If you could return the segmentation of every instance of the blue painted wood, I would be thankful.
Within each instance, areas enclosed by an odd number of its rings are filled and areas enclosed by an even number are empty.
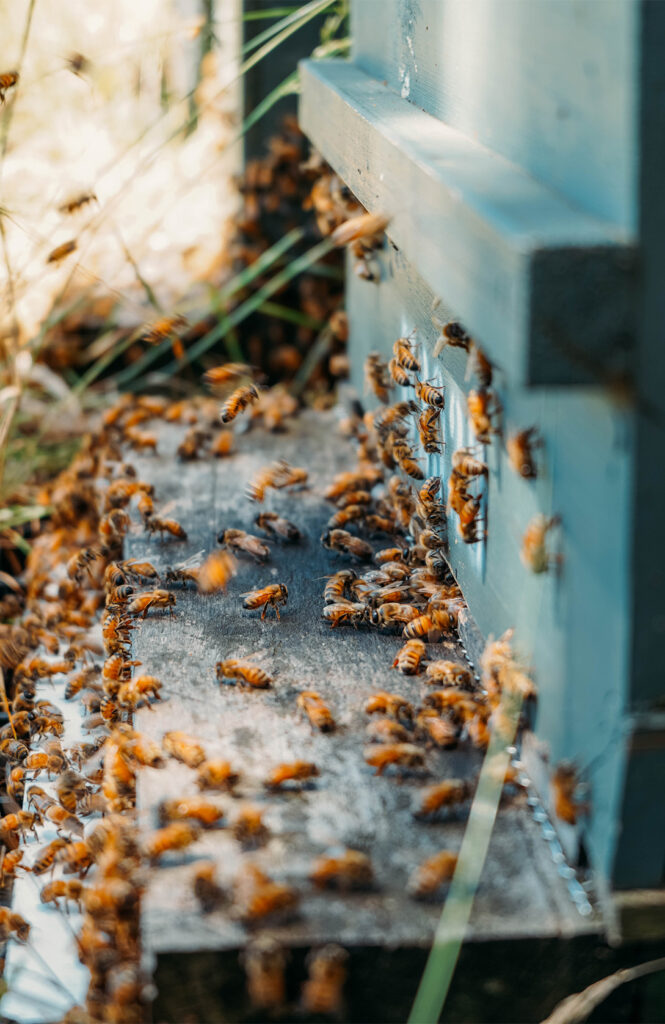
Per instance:
[[[620,368],[634,333],[634,262],[630,236],[621,226],[591,216],[519,168],[407,102],[390,89],[345,61],[306,61],[301,63],[302,91],[299,114],[302,128],[366,207],[390,216],[387,235],[404,253],[430,287],[463,313],[468,329],[481,340],[491,358],[524,384],[582,383],[598,378],[607,358]]]

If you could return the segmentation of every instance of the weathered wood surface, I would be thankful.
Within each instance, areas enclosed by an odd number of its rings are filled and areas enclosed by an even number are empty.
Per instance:
[[[391,216],[387,233],[437,296],[443,298],[496,363],[518,384],[581,384],[595,378],[608,363],[620,368],[635,335],[635,263],[630,231],[618,224],[596,217],[467,135],[414,106],[386,85],[347,61],[302,61],[302,89],[299,112],[301,127],[367,209]]]
[[[257,853],[244,853],[226,829],[207,832],[186,857],[176,856],[150,874],[142,909],[145,952],[165,965],[170,955],[241,949],[250,933],[223,909],[204,918],[191,891],[192,872],[199,857],[216,861],[221,883],[228,889],[244,857],[252,858],[278,880],[295,884],[303,895],[300,913],[292,922],[268,929],[289,945],[303,947],[331,939],[353,947],[424,948],[430,943],[441,905],[417,903],[404,893],[409,872],[424,858],[442,848],[459,849],[464,828],[464,816],[439,824],[419,824],[411,815],[411,799],[425,783],[447,776],[475,776],[481,756],[465,744],[451,752],[428,752],[428,778],[375,778],[363,759],[366,696],[385,688],[417,702],[426,689],[417,677],[404,677],[389,668],[401,638],[362,630],[331,629],[321,619],[323,576],[346,563],[323,549],[318,540],[331,509],[320,493],[334,472],[352,466],[352,448],[336,435],[334,414],[305,414],[280,436],[253,430],[237,438],[238,453],[227,461],[178,464],[173,456],[183,428],[160,428],[158,457],[131,455],[141,478],[155,483],[157,501],[188,528],[187,543],[148,539],[137,522],[127,540],[127,556],[150,559],[160,570],[199,551],[210,552],[221,527],[250,528],[258,508],[244,496],[245,486],[258,468],[280,455],[310,471],[310,488],[294,494],[272,492],[266,503],[301,526],[306,536],[301,546],[273,546],[272,560],[262,567],[244,560],[226,595],[205,598],[192,591],[178,592],[175,616],[150,615],[134,633],[133,654],[143,662],[141,670],[162,678],[164,701],[137,713],[137,728],[159,741],[168,729],[183,729],[200,738],[209,756],[227,757],[241,773],[238,796],[263,805],[273,838]],[[524,800],[501,809],[482,885],[474,907],[470,937],[477,940],[575,935],[598,927],[580,915]],[[344,897],[316,891],[306,877],[313,857],[340,844],[362,849],[371,855],[376,869],[377,890]],[[138,804],[141,828],[146,833],[157,824],[156,807],[163,798],[196,793],[193,771],[170,760],[165,770],[144,770],[139,777]],[[251,692],[215,683],[214,665],[223,656],[254,654],[275,678],[274,690]],[[321,773],[314,786],[300,793],[266,794],[261,781],[274,764],[298,758],[316,761]],[[290,597],[279,622],[242,610],[238,595],[252,586],[277,581],[286,582]],[[333,735],[315,734],[294,706],[298,690],[316,688],[330,704],[340,727]],[[439,655],[464,660],[463,648],[452,643],[437,648]],[[219,802],[231,811],[238,800],[223,796]]]

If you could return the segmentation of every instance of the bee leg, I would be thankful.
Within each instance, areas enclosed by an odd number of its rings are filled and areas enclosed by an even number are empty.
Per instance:
[[[277,619],[281,621],[281,618],[278,606],[276,605],[274,605],[274,609],[276,613]]]
[[[265,618],[267,610],[268,605],[264,604],[261,616],[261,617],[262,622]]]

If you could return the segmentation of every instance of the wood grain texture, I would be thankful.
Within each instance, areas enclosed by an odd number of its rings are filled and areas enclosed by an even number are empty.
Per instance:
[[[228,461],[191,463],[174,468],[173,454],[183,430],[160,427],[159,456],[131,456],[141,478],[154,482],[158,501],[186,526],[190,536],[186,544],[149,540],[137,524],[127,540],[127,555],[150,559],[160,569],[202,549],[212,550],[216,532],[225,525],[249,528],[256,509],[243,495],[244,487],[258,467],[280,455],[309,469],[311,488],[296,495],[277,494],[269,505],[297,522],[307,534],[302,546],[276,547],[265,568],[245,562],[226,595],[206,599],[193,592],[178,593],[175,617],[149,616],[134,635],[133,655],[142,661],[141,671],[160,676],[165,700],[137,714],[137,728],[159,741],[167,729],[179,728],[198,736],[210,756],[228,757],[242,775],[237,794],[263,805],[273,835],[267,847],[244,855],[228,830],[208,831],[185,858],[175,857],[150,875],[144,900],[142,925],[147,954],[160,960],[173,953],[190,954],[239,950],[249,937],[246,929],[228,915],[228,907],[203,918],[191,892],[192,871],[198,858],[215,860],[222,884],[228,888],[244,856],[254,859],[278,879],[295,884],[302,893],[301,914],[292,922],[268,931],[296,948],[331,940],[359,948],[424,948],[431,940],[440,906],[413,902],[404,891],[409,872],[426,856],[444,847],[460,848],[464,817],[439,824],[416,823],[410,813],[411,800],[425,782],[452,775],[471,776],[479,769],[479,754],[465,744],[451,752],[428,752],[429,779],[376,779],[363,761],[366,696],[384,687],[417,701],[426,689],[417,677],[404,677],[389,668],[401,638],[360,630],[331,630],[321,619],[323,576],[341,565],[317,540],[330,510],[320,495],[326,479],[352,462],[350,447],[336,435],[334,415],[305,414],[283,435],[268,436],[252,431],[239,437],[238,454]],[[474,906],[471,940],[582,934],[598,926],[579,917],[527,807],[517,803],[500,812],[482,886]],[[306,878],[313,856],[343,843],[370,853],[379,880],[375,892],[343,896],[315,891]],[[139,778],[138,803],[142,830],[156,826],[156,807],[163,798],[196,793],[193,771],[170,760],[166,770],[144,770]],[[222,656],[253,654],[276,679],[273,691],[252,692],[216,684],[213,665]],[[266,795],[260,781],[276,763],[297,758],[314,759],[322,772],[315,786],[298,794]],[[238,595],[253,585],[278,580],[288,583],[289,599],[279,623],[242,610]],[[329,703],[340,725],[333,735],[315,734],[294,707],[297,691],[315,687]],[[445,657],[464,658],[462,648],[452,645],[431,647]],[[219,801],[232,814],[238,800],[222,796]]]
[[[630,232],[611,222],[598,219],[456,129],[419,110],[388,87],[345,61],[306,61],[301,63],[302,89],[299,113],[302,128],[368,210],[391,216],[387,234],[437,295],[442,295],[498,365],[518,384],[580,384],[596,379],[605,363],[622,370],[635,334],[634,284],[635,264]]]

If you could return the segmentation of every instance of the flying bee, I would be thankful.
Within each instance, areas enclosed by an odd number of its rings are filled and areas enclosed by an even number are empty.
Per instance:
[[[396,668],[404,674],[411,675],[419,673],[421,669],[422,660],[426,657],[426,646],[421,640],[415,639],[411,639],[398,651],[391,667]]]
[[[219,907],[224,901],[225,895],[223,889],[219,886],[215,876],[216,872],[215,863],[207,862],[197,866],[194,873],[193,886],[194,894],[204,914],[210,913]]]
[[[550,784],[553,806],[556,817],[568,824],[573,826],[577,824],[580,814],[585,814],[589,812],[590,808],[588,803],[580,802],[577,796],[579,785],[578,771],[571,762],[561,762],[556,767],[551,777]]]
[[[367,612],[366,606],[361,602],[352,602],[345,600],[328,604],[323,608],[322,617],[331,623],[331,629],[343,624],[352,625],[356,627],[366,620]]]
[[[411,414],[418,411],[418,407],[412,400],[399,402],[391,406],[377,410],[373,417],[374,426],[380,431],[400,423]]]
[[[459,663],[448,660],[436,660],[429,663],[425,670],[425,682],[430,685],[459,687],[468,690],[473,690],[477,687],[473,674],[469,668]]]
[[[268,585],[260,589],[248,592],[242,595],[243,599],[243,608],[254,610],[262,606],[261,620],[263,620],[269,607],[274,609],[278,620],[280,617],[279,606],[287,603],[288,597],[288,590],[285,584],[279,583]]]
[[[276,1011],[283,1007],[286,1001],[286,989],[285,970],[287,955],[282,947],[275,939],[264,936],[249,941],[241,958],[247,977],[247,991],[252,1007],[257,1010]]]
[[[220,416],[222,422],[227,423],[231,422],[249,406],[260,399],[260,395],[257,386],[253,384],[251,385],[243,385],[237,388],[224,404],[221,411]]]
[[[458,856],[450,851],[443,850],[422,862],[411,874],[407,883],[407,893],[415,899],[425,899],[433,897],[445,882],[449,882],[452,878],[456,867]]]
[[[61,261],[77,249],[77,241],[72,239],[63,243],[52,250],[47,257],[46,262],[49,263],[57,263]]]
[[[175,519],[169,518],[163,519],[156,516],[151,516],[145,520],[144,524],[146,532],[150,534],[159,533],[162,540],[163,540],[165,532],[180,540],[187,540],[187,534],[183,527]]]
[[[322,545],[330,550],[336,551],[350,555],[360,561],[367,561],[371,559],[372,555],[372,548],[368,543],[344,530],[340,529],[328,529],[321,537],[321,541]]]
[[[320,949],[310,951],[307,958],[308,978],[302,989],[302,1005],[306,1014],[316,1017],[320,1015],[341,1019],[343,1015],[343,988],[346,978],[346,963],[349,955],[341,947],[334,944],[329,944]]]
[[[215,392],[221,390],[236,382],[243,377],[251,377],[253,373],[252,369],[249,365],[240,363],[226,363],[209,369],[203,374],[206,384]]]
[[[401,771],[417,770],[425,768],[425,759],[423,750],[411,743],[395,743],[393,744],[373,744],[366,747],[363,752],[364,759],[368,764],[376,769],[375,775],[381,775],[388,767],[393,766]]]
[[[44,851],[43,863],[53,856],[56,863],[62,863],[65,875],[74,873],[84,877],[92,865],[93,861],[93,852],[88,842],[84,840],[71,841],[63,839],[56,839]],[[43,868],[42,874],[53,865],[52,859],[47,867]],[[33,873],[36,873],[36,861],[33,865]]]
[[[370,715],[377,713],[384,714],[398,721],[402,721],[410,726],[413,719],[413,706],[401,696],[383,691],[379,691],[368,698],[364,706],[365,712]]]
[[[548,517],[540,514],[531,519],[523,536],[520,554],[523,564],[534,573],[539,574],[547,571],[552,565],[559,566],[561,556],[551,554],[547,548],[547,536],[550,530],[560,523],[560,516]]]
[[[152,864],[156,863],[165,853],[184,849],[196,842],[202,833],[200,827],[189,822],[179,821],[166,826],[152,833],[145,846],[145,854]]]
[[[217,543],[225,545],[237,552],[247,554],[259,562],[263,562],[270,558],[270,549],[261,539],[242,530],[236,529],[227,529],[219,532],[217,539]]]
[[[98,202],[97,197],[94,192],[83,192],[63,202],[58,208],[59,212],[70,215],[76,212],[92,202]]]
[[[213,551],[206,559],[198,571],[198,589],[200,593],[210,594],[225,590],[231,579],[235,574],[237,566],[236,559],[227,551]]]
[[[431,818],[443,809],[457,808],[468,800],[472,792],[472,785],[468,780],[454,779],[447,779],[426,788],[421,791],[416,800],[412,814],[417,818]]]
[[[225,679],[235,679],[255,689],[263,689],[272,687],[272,677],[262,668],[249,660],[230,658],[216,663],[216,675],[219,682]]]
[[[81,549],[72,556],[68,562],[66,570],[68,577],[76,582],[81,582],[86,572],[91,576],[91,565],[102,556],[100,551],[93,547],[87,547]]]
[[[282,763],[272,770],[264,781],[264,787],[271,789],[275,789],[280,788],[287,783],[292,783],[296,784],[308,782],[319,775],[319,771],[316,765],[313,763],[301,760],[297,760],[289,763]]]
[[[509,436],[506,442],[506,447],[510,463],[515,472],[525,479],[535,479],[537,475],[537,469],[532,448],[542,443],[538,436],[536,427],[531,427]]]
[[[182,731],[170,731],[164,734],[162,741],[163,749],[174,758],[192,768],[197,768],[205,762],[206,756],[203,747],[192,737]]]
[[[66,905],[68,901],[74,902],[80,911],[84,887],[82,882],[78,880],[67,880],[59,879],[49,883],[40,890],[40,899],[41,903],[53,903],[58,909],[60,906],[59,900],[63,900]]]
[[[173,616],[173,607],[176,603],[176,596],[167,590],[158,589],[153,591],[147,592],[134,599],[127,607],[127,613],[132,616],[140,616],[145,619],[150,609],[168,609],[170,615]]]
[[[412,382],[407,372],[400,364],[394,356],[389,362],[388,367],[390,376],[395,384],[403,387],[412,386]]]
[[[19,72],[15,70],[12,70],[8,72],[0,73],[0,103],[4,103],[7,90],[14,87],[18,82],[20,77]]]
[[[300,540],[302,536],[300,531],[296,525],[273,512],[262,512],[255,519],[255,524],[270,537],[289,542],[296,542]]]
[[[198,765],[197,778],[196,782],[199,789],[206,790],[231,791],[238,781],[239,776],[228,761],[221,759],[209,759],[202,762]]]
[[[370,858],[359,850],[345,849],[340,855],[323,855],[315,859],[309,873],[309,878],[317,888],[328,888],[340,891],[367,890],[373,888],[374,874]]]
[[[335,721],[329,708],[318,693],[314,691],[302,691],[297,698],[297,707],[306,714],[313,726],[322,732],[332,732],[335,728]]]
[[[434,347],[433,354],[437,358],[445,346],[462,348],[468,352],[473,340],[464,329],[461,324],[455,321],[451,321],[440,326],[441,334]]]
[[[371,391],[382,403],[388,404],[389,394],[392,384],[386,363],[377,352],[372,352],[366,358],[364,367],[365,373],[365,383],[366,391]]]
[[[219,823],[224,814],[224,810],[202,797],[194,796],[163,800],[159,806],[158,813],[160,825],[165,825],[178,821],[193,821],[205,828],[213,827]]]
[[[149,326],[148,325],[142,339],[149,344],[157,344],[188,325],[187,319],[182,314],[173,314],[162,317]]]
[[[496,394],[490,389],[470,390],[467,396],[467,407],[473,432],[478,442],[484,444],[490,443],[492,433],[497,433],[498,429],[493,426],[493,417],[501,410]]]
[[[165,569],[164,581],[167,586],[181,585],[185,586],[190,583],[198,587],[199,580],[200,566],[190,565],[184,563],[175,567],[169,566]]]
[[[99,674],[99,669],[94,666],[90,666],[80,671],[68,676],[64,694],[65,700],[70,700],[83,690],[94,685],[95,681]]]

